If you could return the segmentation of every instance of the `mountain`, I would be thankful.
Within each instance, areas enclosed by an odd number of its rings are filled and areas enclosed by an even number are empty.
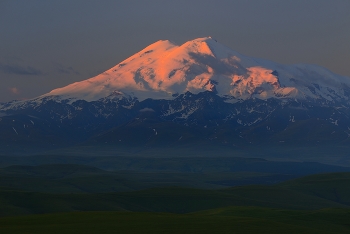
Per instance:
[[[251,58],[240,54],[221,44],[211,37],[194,39],[179,46],[169,41],[159,41],[154,43],[108,70],[97,76],[83,81],[74,83],[65,87],[56,89],[35,100],[41,100],[47,97],[58,97],[62,99],[96,101],[102,98],[120,96],[132,98],[136,98],[140,101],[150,98],[172,100],[174,96],[188,92],[195,94],[205,91],[215,92],[219,96],[225,98],[227,102],[237,102],[237,100],[245,100],[253,98],[265,99],[272,98],[296,98],[301,100],[310,99],[322,99],[330,101],[343,101],[349,99],[350,89],[350,78],[336,75],[321,67],[303,64],[293,65],[283,65],[261,59]]]
[[[56,147],[78,144],[97,144],[166,146],[193,144],[216,144],[237,147],[244,145],[295,144],[301,145],[334,144],[348,144],[350,132],[350,78],[335,74],[319,66],[302,64],[284,65],[261,59],[244,56],[221,44],[210,36],[189,41],[180,46],[166,40],[156,42],[101,74],[89,79],[71,84],[30,100],[9,102],[0,104],[0,145],[2,150],[11,149],[17,145]]]

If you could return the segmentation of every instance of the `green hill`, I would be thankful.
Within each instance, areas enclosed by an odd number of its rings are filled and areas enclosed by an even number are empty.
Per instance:
[[[350,210],[346,209],[332,209],[312,211],[301,211],[279,210],[265,208],[247,207],[231,207],[227,208],[212,210],[198,213],[184,214],[156,213],[118,212],[78,212],[54,214],[0,218],[0,232],[3,233],[75,233],[118,233],[271,233],[306,233],[324,234],[337,233],[349,233]]]
[[[175,187],[157,188],[125,192],[112,192],[100,193],[90,192],[64,193],[32,192],[17,190],[0,189],[0,233],[113,233],[117,231],[121,233],[247,233],[350,233],[350,207],[349,203],[350,173],[332,173],[308,176],[273,185],[260,185],[238,186],[230,188],[213,190]],[[83,177],[89,184],[89,179],[95,172],[99,177],[101,172],[91,168],[81,168],[82,172],[78,173],[75,166],[67,166],[61,176],[70,183],[76,179],[76,183],[83,187]],[[42,169],[16,167],[4,170],[10,174],[15,170],[18,174],[29,173],[31,178],[42,179],[46,176],[57,178],[59,174]],[[105,182],[104,187],[113,184],[109,181]],[[133,181],[137,176],[128,181]],[[37,171],[41,171],[40,177]],[[79,175],[77,178],[71,175]]]
[[[279,186],[287,189],[300,191],[306,194],[336,202],[342,204],[350,206],[350,173],[333,173],[331,174],[321,174],[308,176],[293,180],[282,183]]]
[[[295,180],[285,183],[274,185],[255,185],[234,187],[229,189],[209,190],[176,187],[170,188],[158,188],[136,191],[112,193],[68,193],[62,194],[29,192],[5,190],[0,191],[0,215],[4,216],[20,214],[35,214],[74,211],[117,211],[121,210],[151,212],[160,212],[185,213],[231,206],[253,206],[301,210],[311,210],[335,207],[350,207],[346,203],[348,195],[348,190],[342,187],[349,187],[350,181],[338,183],[340,178],[349,177],[349,173],[340,173],[336,174],[332,174],[313,176]],[[303,184],[306,179],[311,185],[314,177],[315,189],[322,188],[319,193],[314,193],[311,187],[306,189]],[[345,199],[341,200],[337,200],[332,196],[327,196],[337,190],[337,196]]]

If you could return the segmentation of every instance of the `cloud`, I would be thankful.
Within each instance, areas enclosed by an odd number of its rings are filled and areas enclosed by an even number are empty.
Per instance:
[[[13,88],[9,88],[9,91],[13,94],[17,95],[21,92],[20,91],[17,87],[11,87]]]
[[[64,67],[63,65],[59,64],[57,66],[57,72],[61,74],[65,74],[80,75],[80,73],[74,69],[74,68],[70,66],[71,67]]]
[[[26,66],[14,65],[4,64],[0,63],[0,71],[4,73],[10,74],[25,75],[36,75],[36,76],[44,74],[41,71],[33,67],[29,66],[25,67]]]

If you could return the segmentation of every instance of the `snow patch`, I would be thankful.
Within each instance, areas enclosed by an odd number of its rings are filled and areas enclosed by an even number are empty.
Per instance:
[[[12,127],[12,128],[17,135],[18,135],[18,133],[14,127]]]
[[[139,111],[141,112],[155,112],[154,109],[150,108],[144,108]]]

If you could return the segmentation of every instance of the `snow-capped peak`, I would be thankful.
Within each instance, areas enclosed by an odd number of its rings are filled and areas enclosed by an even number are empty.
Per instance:
[[[295,98],[299,99],[310,98],[318,99],[323,98],[328,100],[349,99],[350,78],[336,75],[323,68],[311,65],[283,65],[261,59],[247,57],[221,44],[211,37],[205,37],[189,41],[179,46],[167,40],[161,40],[154,43],[101,74],[89,79],[71,84],[65,87],[54,90],[42,96],[59,96],[63,98],[82,99],[89,101],[97,100],[109,96],[113,93],[132,96],[142,100],[147,98],[160,99],[172,99],[174,94],[187,92],[198,93],[204,91],[214,91],[220,96],[226,97],[230,100],[255,98],[265,99],[273,97],[278,98]]]

